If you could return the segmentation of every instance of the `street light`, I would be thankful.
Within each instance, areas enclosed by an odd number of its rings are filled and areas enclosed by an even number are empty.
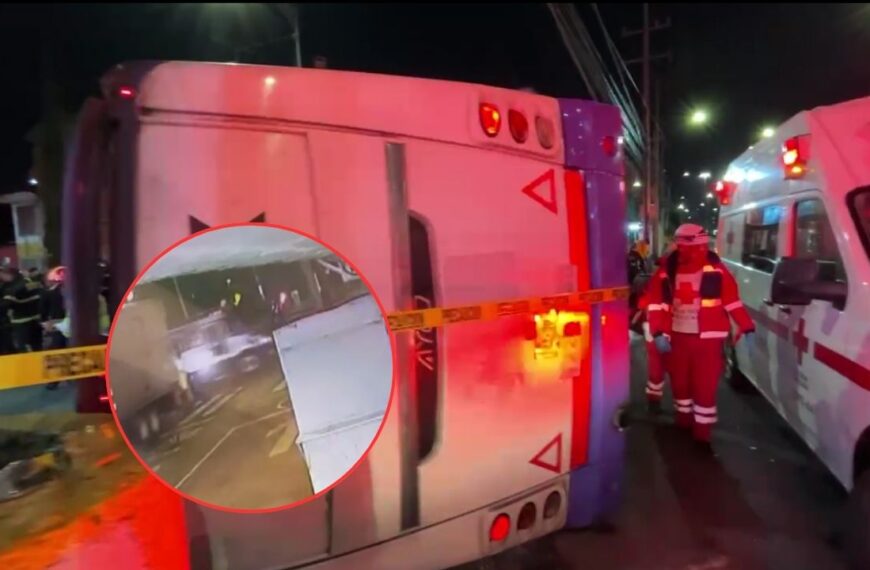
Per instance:
[[[36,186],[38,185],[38,181],[36,178],[32,177],[31,176],[28,180],[28,184],[31,186]]]
[[[775,129],[773,127],[767,126],[761,130],[761,137],[764,138],[768,138],[772,137],[775,133]]]
[[[691,125],[696,126],[700,126],[705,124],[709,121],[709,116],[706,110],[700,109],[696,109],[690,114],[689,121]]]
[[[683,177],[688,177],[692,174],[688,171],[684,171],[683,173]]]
[[[713,198],[714,197],[713,193],[707,193],[706,197],[708,200]]]
[[[711,173],[708,171],[704,171],[700,173],[698,177],[702,180],[707,180],[711,178]]]
[[[632,186],[635,188],[639,188],[642,187],[642,184],[640,180],[635,180]]]

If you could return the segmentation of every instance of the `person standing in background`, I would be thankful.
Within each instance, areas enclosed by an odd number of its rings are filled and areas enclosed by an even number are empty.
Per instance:
[[[41,321],[42,311],[42,297],[44,290],[42,284],[31,279],[13,268],[5,268],[0,271],[0,278],[7,285],[2,299],[4,310],[8,312],[9,319],[12,329],[12,340],[16,352],[38,351],[42,349],[43,342]]]

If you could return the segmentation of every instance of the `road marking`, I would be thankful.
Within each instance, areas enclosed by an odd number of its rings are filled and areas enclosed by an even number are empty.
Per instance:
[[[175,486],[179,490],[183,485],[196,471],[201,465],[205,463],[208,459],[230,436],[238,430],[279,415],[285,414],[287,412],[280,411],[278,412],[274,412],[262,417],[231,428],[211,449],[208,453],[199,460],[191,469]]]
[[[211,398],[208,402],[202,404],[195,409],[192,414],[180,422],[180,425],[184,425],[200,415],[204,410],[216,400],[220,397],[220,393]]]
[[[212,408],[204,412],[202,416],[206,417],[210,416],[223,407],[227,402],[241,391],[242,387],[238,387],[236,390],[231,393],[225,395],[212,406]]]
[[[288,451],[292,446],[296,439],[291,426],[286,426],[282,435],[278,439],[269,454],[269,458],[279,455]]]

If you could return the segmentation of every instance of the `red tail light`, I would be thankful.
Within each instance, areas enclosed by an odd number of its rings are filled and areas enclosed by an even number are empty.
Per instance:
[[[519,143],[523,143],[528,139],[529,124],[525,116],[520,112],[513,109],[509,110],[508,119],[510,131],[515,141]]]
[[[499,514],[492,522],[490,530],[490,538],[491,542],[500,542],[506,539],[509,535],[511,523],[509,515],[504,514]]]
[[[555,143],[555,130],[551,121],[543,117],[538,116],[535,120],[535,127],[539,142],[543,148],[548,149],[552,148]]]
[[[479,107],[479,117],[481,126],[485,134],[490,137],[494,137],[499,133],[501,125],[501,113],[495,105],[487,103],[481,103]]]
[[[607,136],[603,137],[601,144],[602,149],[606,155],[611,157],[615,155],[617,149],[617,145],[616,141],[613,136]]]
[[[136,94],[135,90],[131,87],[127,86],[120,86],[117,91],[118,96],[123,99],[131,99],[135,98]]]

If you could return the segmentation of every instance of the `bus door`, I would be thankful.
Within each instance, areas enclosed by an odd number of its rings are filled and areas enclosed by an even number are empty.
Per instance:
[[[237,120],[195,118],[151,112],[142,122],[138,138],[136,188],[136,253],[139,267],[177,240],[204,227],[249,220],[283,225],[313,234],[343,253],[359,267],[388,310],[410,306],[410,294],[397,284],[407,280],[396,260],[407,254],[407,228],[393,225],[392,218],[405,220],[404,204],[390,196],[389,188],[402,189],[395,175],[390,183],[388,171],[401,172],[401,150],[375,137],[332,132],[295,130],[279,126],[248,125]],[[395,535],[399,529],[400,480],[398,410],[392,411],[370,459],[326,496],[290,511],[258,516],[238,516],[198,508],[213,554],[233,568],[259,568],[297,563],[358,548]]]
[[[418,385],[418,419],[419,525],[426,526],[503,501],[553,481],[568,470],[572,452],[572,421],[588,422],[588,417],[572,417],[572,386],[578,371],[566,368],[562,359],[537,348],[523,336],[531,316],[521,315],[491,321],[459,323],[442,329],[417,331],[415,369]],[[553,295],[577,289],[577,271],[570,263],[564,169],[556,164],[497,151],[420,141],[410,144],[408,152],[408,187],[415,296],[418,306],[454,306],[509,299]],[[555,335],[561,335],[566,323],[551,322]],[[578,313],[574,318],[588,328],[588,318]]]

